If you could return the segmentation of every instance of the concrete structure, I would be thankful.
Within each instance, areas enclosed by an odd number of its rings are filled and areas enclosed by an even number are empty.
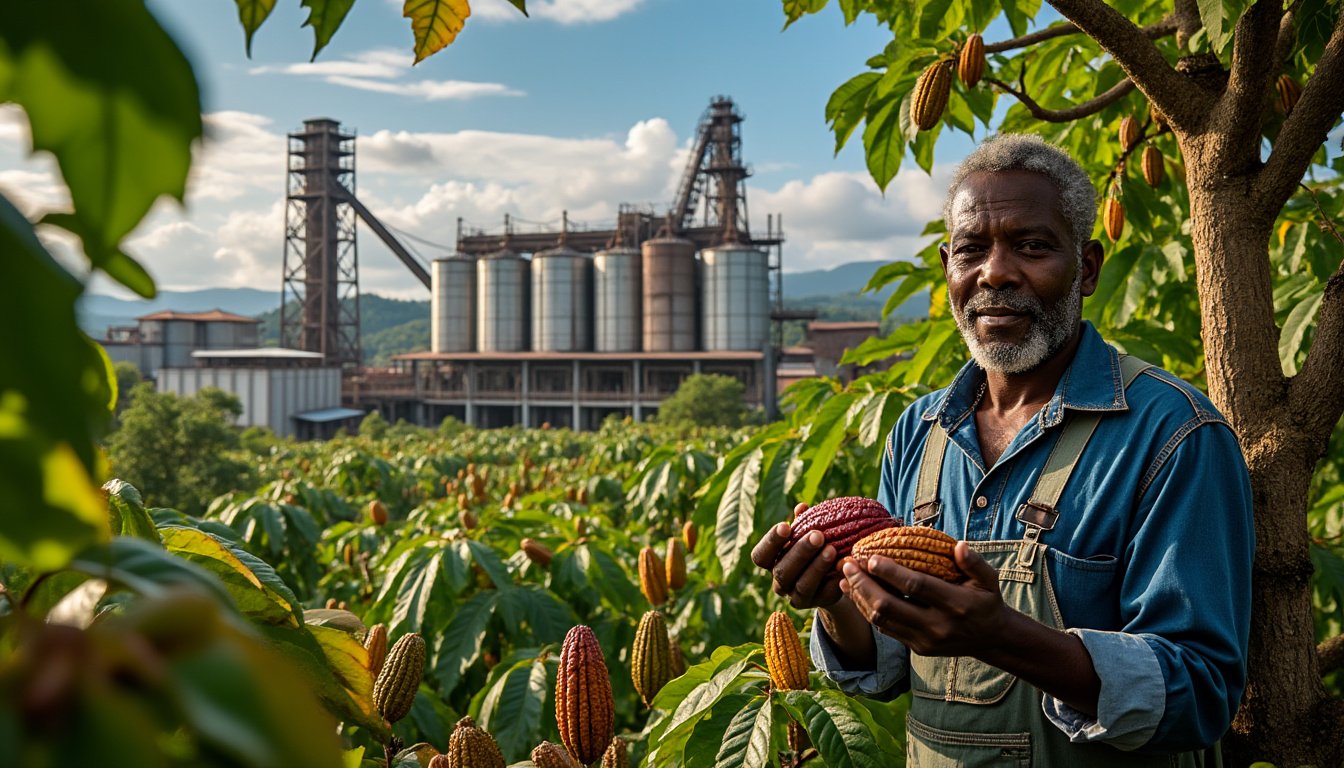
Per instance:
[[[338,428],[356,426],[364,414],[362,410],[341,408],[341,366],[323,363],[323,353],[276,348],[199,350],[191,354],[194,366],[165,366],[157,371],[158,390],[189,397],[205,387],[217,387],[238,396],[244,410],[236,424],[241,427],[264,426],[282,437],[292,436],[302,439],[329,437]]]
[[[185,367],[193,365],[192,353],[201,350],[256,348],[259,343],[259,320],[217,310],[202,312],[161,311],[138,317],[136,326],[113,327],[108,329],[107,336],[101,343],[113,362],[125,361],[136,364],[145,378],[154,378],[161,367]]]
[[[784,348],[780,355],[776,378],[778,391],[782,392],[787,386],[803,379],[824,376],[835,377],[846,384],[860,376],[890,367],[895,359],[884,360],[865,366],[840,363],[846,352],[859,346],[865,341],[880,334],[880,323],[876,321],[814,321],[807,324],[807,338],[803,345]]]

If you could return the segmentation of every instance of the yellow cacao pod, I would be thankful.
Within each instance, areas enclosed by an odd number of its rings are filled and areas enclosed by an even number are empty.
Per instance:
[[[666,581],[669,589],[678,590],[685,586],[687,570],[685,545],[681,539],[674,537],[670,537],[667,542],[665,561]]]
[[[957,68],[959,79],[968,88],[974,87],[981,80],[985,64],[985,55],[983,39],[979,33],[971,34],[959,53]]]
[[[601,764],[601,768],[629,768],[629,762],[628,749],[625,740],[619,737],[612,739],[607,749],[603,754]]]
[[[582,768],[572,757],[564,747],[548,741],[544,741],[531,751],[530,758],[536,768]]]
[[[403,718],[409,712],[424,671],[426,648],[424,640],[417,633],[409,633],[399,638],[388,653],[374,685],[374,702],[379,713],[390,722],[394,723]]]
[[[386,625],[380,623],[375,625],[367,632],[364,643],[368,656],[368,668],[372,676],[376,681],[384,664],[388,651],[388,633]]]
[[[934,63],[919,76],[912,94],[910,105],[911,120],[916,124],[919,130],[929,130],[937,124],[947,104],[951,87],[950,60],[943,60]]]
[[[1149,144],[1145,149],[1142,158],[1141,166],[1144,179],[1151,187],[1157,188],[1161,184],[1164,178],[1164,159],[1161,151]]]
[[[531,561],[543,567],[549,566],[553,556],[552,551],[544,545],[530,538],[524,538],[521,543],[521,549]]]
[[[493,736],[485,730],[477,726],[472,718],[464,717],[457,722],[451,735],[446,753],[448,768],[505,768],[504,758]]]
[[[1103,214],[1103,224],[1108,237],[1114,242],[1122,236],[1125,220],[1123,207],[1119,199],[1113,196],[1109,196],[1105,199]]]
[[[562,646],[555,692],[555,709],[557,725],[562,742],[572,755],[586,766],[599,759],[608,746],[614,734],[614,704],[610,680],[601,649],[591,628],[579,624],[568,632]]]
[[[870,556],[879,555],[892,559],[898,564],[949,581],[961,580],[962,574],[956,565],[953,553],[956,542],[951,536],[928,526],[901,526],[873,534],[855,544],[852,554],[862,567]]]
[[[1122,119],[1119,131],[1119,139],[1122,149],[1126,152],[1130,151],[1138,142],[1140,138],[1140,128],[1136,120],[1131,115],[1127,115]]]
[[[694,552],[698,538],[698,530],[692,521],[687,520],[682,527],[682,537],[685,543],[688,552]]]
[[[1285,115],[1290,114],[1299,99],[1302,91],[1301,87],[1295,79],[1287,75],[1280,75],[1276,82],[1276,88],[1278,96],[1277,109]]]
[[[670,643],[666,621],[659,611],[647,611],[638,625],[631,656],[632,683],[647,707],[671,677]]]
[[[808,674],[810,666],[799,636],[790,618],[785,612],[776,611],[768,618],[765,631],[764,646],[768,669],[774,689],[783,690],[804,690],[809,687]]]
[[[656,607],[665,603],[669,597],[664,564],[656,551],[650,546],[644,546],[640,553],[638,568],[641,590],[652,606]]]

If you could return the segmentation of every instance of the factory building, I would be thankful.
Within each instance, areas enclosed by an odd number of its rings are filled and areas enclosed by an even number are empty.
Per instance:
[[[144,378],[155,378],[160,367],[187,367],[193,364],[192,353],[198,350],[254,348],[259,345],[259,320],[216,309],[202,312],[159,311],[136,318],[136,326],[114,326],[107,329],[106,338],[100,342],[113,362],[130,362],[136,365]]]

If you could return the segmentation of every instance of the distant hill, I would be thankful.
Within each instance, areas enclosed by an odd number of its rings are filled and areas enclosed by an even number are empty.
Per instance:
[[[393,354],[428,350],[430,345],[430,302],[384,298],[376,294],[366,293],[360,296],[361,342],[365,364],[386,365]],[[262,345],[277,345],[279,341],[279,307],[258,316],[261,321]]]
[[[846,294],[858,294],[866,285],[876,270],[888,262],[879,260],[846,263],[831,269],[800,272],[784,272],[783,277],[783,291],[785,300],[804,297]],[[890,292],[890,288],[878,293],[864,295],[871,296],[880,296],[883,301]]]

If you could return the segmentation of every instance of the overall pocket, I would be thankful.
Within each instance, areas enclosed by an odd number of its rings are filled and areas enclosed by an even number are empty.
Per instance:
[[[1012,674],[970,657],[930,657],[910,653],[911,687],[914,695],[932,699],[986,705],[997,703],[1007,695],[1016,679]]]
[[[943,730],[926,725],[907,716],[907,768],[1030,768],[1032,761],[1031,734],[1027,732],[1009,733],[971,733]]]
[[[1049,576],[1055,593],[1068,596],[1067,604],[1059,605],[1064,627],[1098,628],[1119,626],[1121,621],[1119,613],[1118,584],[1120,573],[1120,561],[1113,556],[1101,555],[1085,559],[1072,556],[1050,547],[1045,553]]]

